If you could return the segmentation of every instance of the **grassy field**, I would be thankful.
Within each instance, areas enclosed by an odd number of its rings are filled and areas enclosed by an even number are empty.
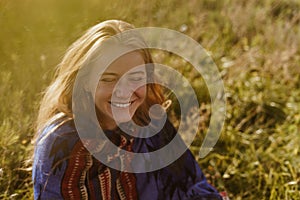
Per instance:
[[[225,85],[227,101],[227,116],[220,140],[210,154],[199,162],[210,182],[220,191],[226,191],[232,199],[259,199],[284,200],[300,199],[300,17],[300,0],[222,0],[191,0],[187,1],[175,0],[133,1],[75,0],[69,1],[39,0],[0,0],[0,139],[0,199],[32,199],[31,167],[28,161],[31,157],[33,148],[32,140],[34,133],[33,128],[42,91],[52,79],[55,66],[59,63],[67,47],[74,41],[90,26],[107,19],[121,19],[134,24],[138,27],[150,26],[163,27],[182,31],[199,42],[212,56],[222,75]],[[190,79],[202,102],[201,111],[203,118],[199,132],[191,148],[196,156],[206,130],[210,114],[210,103],[205,86],[199,77],[191,77],[190,67],[185,63],[181,63],[160,55],[159,59],[181,71]]]

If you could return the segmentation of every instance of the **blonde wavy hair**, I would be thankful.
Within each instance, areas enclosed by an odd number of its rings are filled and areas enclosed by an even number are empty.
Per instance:
[[[56,71],[54,80],[46,90],[40,104],[40,107],[36,124],[36,129],[37,133],[41,131],[52,118],[58,114],[62,113],[70,118],[73,118],[72,105],[72,96],[75,79],[80,68],[88,62],[90,58],[95,52],[98,46],[108,39],[117,34],[129,30],[134,29],[134,26],[126,22],[118,20],[109,20],[99,23],[92,27],[81,37],[70,46],[61,62],[58,66]],[[164,100],[162,89],[159,85],[151,83],[152,84],[147,84],[147,97],[145,101],[136,112],[133,118],[134,121],[139,122],[139,124],[145,124],[149,123],[149,108],[155,104],[162,104]],[[146,64],[153,62],[149,49],[140,49]],[[154,79],[154,65],[147,65],[146,70],[148,78]],[[141,38],[131,38],[131,39],[141,40]]]

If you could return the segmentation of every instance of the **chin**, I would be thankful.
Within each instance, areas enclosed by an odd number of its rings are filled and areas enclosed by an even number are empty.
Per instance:
[[[117,111],[113,114],[111,111],[112,120],[113,118],[115,122],[116,121],[119,125],[121,123],[125,123],[131,121],[133,118],[134,114],[136,110],[135,108],[134,111],[131,109],[130,108],[129,112],[128,114],[128,110],[124,111]]]
[[[122,117],[122,114],[116,113],[114,114],[116,115],[112,115],[112,119],[119,124],[121,123],[125,123],[128,122],[132,120],[132,116],[124,115]]]

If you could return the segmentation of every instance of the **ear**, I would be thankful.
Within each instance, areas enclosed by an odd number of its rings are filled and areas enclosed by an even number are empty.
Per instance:
[[[162,103],[162,107],[166,112],[170,106],[171,106],[172,102],[173,101],[169,99],[167,100],[166,101]]]

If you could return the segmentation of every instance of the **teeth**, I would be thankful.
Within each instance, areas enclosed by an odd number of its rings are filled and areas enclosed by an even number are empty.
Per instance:
[[[111,102],[112,105],[116,107],[125,108],[131,105],[131,102],[127,103],[115,103]]]

